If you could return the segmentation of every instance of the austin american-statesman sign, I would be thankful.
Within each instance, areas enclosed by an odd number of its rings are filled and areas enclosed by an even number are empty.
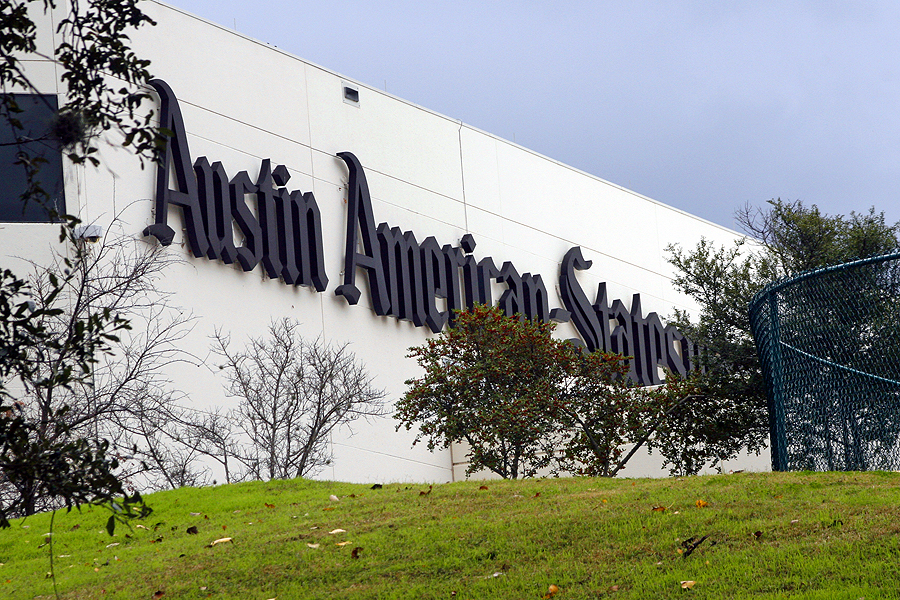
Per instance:
[[[343,151],[337,155],[347,164],[349,176],[343,281],[334,292],[355,306],[362,292],[355,279],[364,270],[375,314],[409,321],[437,333],[447,326],[453,327],[454,311],[478,304],[493,304],[492,282],[506,286],[496,303],[508,315],[520,314],[523,318],[572,322],[582,339],[572,340],[590,350],[606,350],[630,356],[630,377],[644,386],[661,383],[658,365],[683,375],[694,365],[701,350],[673,326],[664,326],[655,312],[642,316],[640,293],[633,295],[630,311],[620,299],[608,302],[605,283],[600,285],[592,304],[576,279],[576,271],[591,267],[578,246],[571,248],[562,259],[559,278],[560,299],[564,308],[553,308],[541,274],[520,273],[510,261],[498,266],[491,257],[477,259],[473,254],[476,244],[472,234],[464,234],[457,245],[441,244],[432,235],[419,242],[414,234],[383,222],[376,227],[365,171],[355,155]],[[239,266],[247,272],[261,264],[266,276],[294,286],[307,286],[324,293],[329,279],[325,272],[320,208],[311,192],[288,191],[289,173],[285,167],[264,159],[254,182],[245,170],[229,178],[223,164],[200,156],[192,164],[181,110],[173,91],[163,80],[151,81],[160,98],[160,125],[171,133],[156,174],[155,223],[144,230],[144,235],[154,236],[162,245],[171,245],[175,231],[167,224],[168,206],[181,208],[192,255]],[[237,246],[233,233],[235,224],[244,240]],[[444,299],[445,310],[438,308],[438,299]],[[255,212],[246,202],[255,201]]]

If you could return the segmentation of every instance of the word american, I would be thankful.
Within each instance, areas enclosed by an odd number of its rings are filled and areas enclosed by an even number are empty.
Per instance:
[[[633,294],[630,311],[620,299],[608,303],[605,283],[599,286],[595,301],[590,303],[575,274],[592,266],[577,246],[570,249],[562,260],[559,278],[560,299],[564,308],[551,308],[548,291],[541,274],[520,273],[509,260],[498,267],[492,257],[476,258],[473,254],[476,244],[472,234],[464,234],[457,245],[441,244],[432,235],[419,242],[413,232],[383,223],[376,226],[366,175],[357,157],[348,151],[337,154],[349,171],[343,280],[334,293],[355,306],[363,293],[355,279],[365,273],[373,311],[378,315],[394,317],[437,332],[453,324],[455,311],[478,304],[494,304],[492,283],[505,286],[496,303],[507,314],[545,321],[572,322],[582,339],[572,340],[591,351],[604,350],[629,355],[630,378],[642,385],[661,384],[658,365],[684,376],[696,363],[701,350],[672,325],[664,326],[656,313],[642,314],[640,294]],[[164,80],[150,81],[160,98],[160,125],[171,133],[156,172],[155,222],[143,231],[165,245],[172,244],[175,232],[167,223],[169,205],[181,208],[191,252],[196,256],[238,265],[247,272],[261,264],[267,277],[292,285],[313,287],[317,292],[325,292],[328,282],[325,271],[320,209],[312,192],[290,191],[285,187],[290,177],[286,168],[263,159],[255,183],[244,170],[229,178],[222,162],[211,163],[205,156],[192,162],[182,115],[176,96]],[[239,245],[235,243],[235,227],[244,238]],[[248,204],[248,196],[255,205],[253,211]]]

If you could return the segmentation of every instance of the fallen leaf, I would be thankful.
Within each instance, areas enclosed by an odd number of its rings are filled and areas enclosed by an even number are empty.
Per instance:
[[[339,529],[335,529],[329,532],[329,534],[333,534],[332,535],[340,533],[346,533],[346,530],[338,528]]]
[[[479,488],[479,490],[488,490],[488,487],[484,485],[481,485]]]
[[[320,544],[316,543],[307,543],[307,545],[309,548],[316,549],[320,547]]]
[[[222,527],[223,531],[226,530],[227,526],[225,525],[220,526]]]
[[[333,494],[329,496],[329,499],[334,502],[339,502],[339,498],[335,495],[334,496]]]
[[[655,506],[657,507],[653,507],[652,510],[654,512],[665,512],[667,508],[664,506]]]
[[[542,595],[542,600],[548,600],[557,593],[558,593],[559,589],[555,584],[551,584],[548,588],[548,593],[543,596]]]
[[[618,591],[619,589],[619,585],[614,585],[609,587],[610,591]]]
[[[187,527],[186,533],[188,534],[195,535],[199,533],[197,528],[196,526],[192,526],[188,528]]]
[[[429,489],[426,491],[420,491],[419,495],[421,496],[425,496],[431,493],[433,486],[431,485],[429,485]]]
[[[360,551],[364,548],[360,547],[355,547],[351,552],[351,557],[354,559],[358,559]]]
[[[696,500],[696,505],[698,508],[702,508],[708,506],[708,502],[705,501],[701,499]]]
[[[119,543],[115,542],[117,543],[111,543],[107,545],[106,544],[106,548],[109,548],[114,547],[119,545]]]
[[[192,516],[199,516],[203,513],[199,512],[190,512],[189,515]]]
[[[353,542],[347,541],[343,541],[345,542],[340,542],[335,544],[336,546],[341,547],[348,545]]]
[[[760,539],[762,537],[763,533],[761,531],[757,531],[752,535],[754,535],[756,539]]]
[[[335,510],[335,507],[327,507],[322,509],[324,510],[322,511],[331,511]]]
[[[154,599],[152,600],[157,600],[161,598],[165,593],[165,592],[160,590],[160,591],[155,592],[152,597]]]
[[[149,531],[149,527],[148,529],[146,526],[139,524],[135,525],[136,528],[147,530]]]
[[[504,575],[504,573],[502,572],[494,572],[492,575],[493,578],[497,578]]]
[[[218,544],[222,543],[231,542],[233,543],[233,539],[230,537],[224,537],[226,538],[222,538],[215,540],[209,544],[209,547],[212,547]]]
[[[275,505],[274,504],[264,503],[267,508],[274,509],[275,507]]]
[[[690,580],[686,581],[680,581],[682,589],[691,589],[696,585],[696,581]]]
[[[537,492],[534,496],[534,498],[536,498],[540,497],[540,492]]]
[[[376,483],[371,486],[370,489],[374,490],[383,488],[383,485],[381,484]]]
[[[794,519],[789,522],[792,524],[799,523],[799,519]]]

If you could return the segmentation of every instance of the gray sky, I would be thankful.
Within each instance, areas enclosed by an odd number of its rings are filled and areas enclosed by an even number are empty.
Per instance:
[[[832,213],[866,212],[873,205],[893,223],[900,220],[900,203],[896,198],[900,167],[900,3],[889,1],[734,2],[730,1],[570,1],[566,2],[418,1],[165,0],[174,5],[349,77],[459,120],[640,193],[731,228],[734,210],[748,202],[762,206],[769,198],[798,199]]]

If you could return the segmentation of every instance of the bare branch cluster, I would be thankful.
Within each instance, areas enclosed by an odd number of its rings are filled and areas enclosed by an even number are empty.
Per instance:
[[[333,430],[361,417],[384,415],[384,391],[373,387],[373,379],[346,345],[327,344],[320,338],[307,340],[298,335],[299,324],[289,318],[270,324],[267,337],[252,338],[243,350],[233,350],[228,336],[219,331],[214,338],[214,351],[222,361],[220,368],[226,373],[228,395],[241,399],[237,409],[225,415],[213,414],[193,427],[194,440],[205,440],[204,453],[217,458],[224,465],[229,456],[240,464],[245,479],[282,479],[307,476],[332,462],[327,440]],[[231,442],[221,435],[222,430],[236,434]]]

